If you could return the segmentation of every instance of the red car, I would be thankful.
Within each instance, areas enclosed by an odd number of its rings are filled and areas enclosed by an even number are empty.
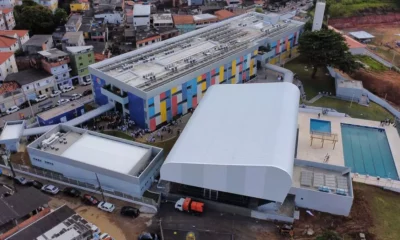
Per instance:
[[[95,197],[88,194],[84,194],[82,197],[82,200],[85,204],[90,205],[97,205],[99,202],[99,200]]]

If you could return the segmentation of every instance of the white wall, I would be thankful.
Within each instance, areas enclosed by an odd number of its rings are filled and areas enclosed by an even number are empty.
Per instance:
[[[50,77],[36,81],[32,83],[28,84],[22,86],[23,91],[28,94],[28,93],[32,92],[36,92],[37,95],[38,93],[38,91],[48,88],[50,88],[54,87],[54,78],[55,77],[51,76]],[[46,92],[42,92],[43,95]]]
[[[11,56],[11,57],[2,64],[0,66],[0,80],[4,80],[8,74],[14,73],[18,72],[18,70],[15,59],[14,55]]]
[[[68,64],[64,64],[56,67],[52,67],[51,70],[51,74],[55,75],[63,73],[67,71],[68,71]]]
[[[142,26],[150,26],[150,16],[146,17],[136,17],[134,16],[133,18],[133,22],[135,27]]]
[[[295,202],[296,206],[300,207],[338,215],[349,216],[350,212],[353,202],[353,197],[349,196],[343,196],[331,193],[327,193],[309,189],[301,188],[296,188],[292,187],[289,193],[295,195]]]
[[[16,4],[15,0],[0,0],[0,7],[3,8],[13,8]]]
[[[32,165],[52,171],[56,172],[61,173],[66,177],[75,179],[80,181],[89,183],[94,185],[98,185],[95,173],[91,171],[55,161],[45,158],[30,154],[31,161]],[[97,174],[101,184],[105,189],[111,189],[122,192],[134,195],[140,197],[140,186],[136,184],[125,181],[120,180],[106,175],[101,174]]]
[[[20,40],[21,44],[22,44],[26,43],[29,39],[29,34],[28,33],[26,34],[20,38]]]
[[[316,4],[316,8],[315,12],[314,17],[312,28],[312,31],[316,31],[321,30],[323,21],[325,8],[326,4],[325,2],[317,2]]]
[[[14,44],[10,47],[8,47],[0,48],[0,52],[10,52],[10,51],[14,52],[19,49],[20,49],[20,47],[18,43],[18,41],[16,41],[15,44]]]
[[[109,13],[99,14],[95,14],[95,17],[98,18],[104,18],[104,20],[106,23],[119,24],[123,23],[124,21],[124,15],[122,13],[116,12],[114,13]]]

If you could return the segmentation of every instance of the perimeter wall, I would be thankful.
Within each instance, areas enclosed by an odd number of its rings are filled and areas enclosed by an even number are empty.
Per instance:
[[[383,24],[387,23],[394,24],[400,24],[400,13],[387,13],[389,14],[381,15],[376,15],[362,16],[343,18],[339,18],[329,19],[329,25],[333,26],[333,27],[341,29],[342,28],[352,28],[356,27],[360,25],[377,24]]]

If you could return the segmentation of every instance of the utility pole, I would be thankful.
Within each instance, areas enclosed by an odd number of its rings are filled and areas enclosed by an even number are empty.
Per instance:
[[[11,154],[10,150],[6,150],[6,152],[7,162],[9,163],[11,172],[12,172],[13,179],[12,180],[15,193],[16,191],[17,193],[17,188],[15,183],[15,179],[16,175],[14,171],[14,169],[11,161],[10,154]]]
[[[100,183],[97,173],[95,173],[96,177],[99,187],[102,197],[103,202],[105,202],[105,199],[102,187],[101,188],[101,183]]]
[[[28,103],[28,104],[30,108],[31,113],[31,117],[34,117],[35,115],[31,104],[30,99],[29,100],[24,90],[23,88],[22,90],[23,94]]]

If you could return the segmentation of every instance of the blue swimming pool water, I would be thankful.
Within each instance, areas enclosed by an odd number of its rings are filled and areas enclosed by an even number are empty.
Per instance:
[[[375,128],[360,126],[345,124],[341,124],[342,139],[345,164],[347,167],[351,167],[352,171],[353,172],[366,175],[384,177],[384,178],[399,179],[398,175],[387,137],[384,129]]]
[[[316,132],[331,133],[331,122],[329,121],[314,119],[310,119],[310,131]]]

